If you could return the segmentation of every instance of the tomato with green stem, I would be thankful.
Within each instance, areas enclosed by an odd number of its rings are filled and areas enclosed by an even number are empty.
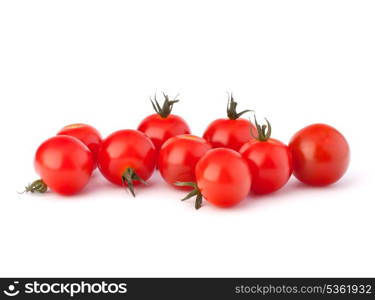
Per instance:
[[[213,147],[208,142],[202,138],[195,136],[186,134],[173,137],[169,139],[163,144],[159,153],[158,162],[158,168],[163,179],[168,183],[175,187],[176,187],[175,182],[184,182],[195,181],[195,167],[200,158],[209,150]]]
[[[237,204],[246,198],[249,193],[251,185],[252,177],[250,170],[247,163],[238,152],[227,148],[217,148],[208,151],[199,161],[196,166],[195,171],[196,182],[180,182],[174,183],[178,186],[188,186],[194,188],[182,201],[196,196],[195,207],[197,210],[201,207],[203,198],[216,206],[223,207],[230,207]]]
[[[297,132],[292,138],[289,144],[293,162],[293,173],[295,177],[303,183],[315,186],[323,186],[335,183],[344,175],[349,165],[350,157],[350,150],[348,142],[340,132],[331,126],[324,124],[314,124],[306,127]]]
[[[240,152],[248,163],[253,177],[251,191],[257,194],[266,194],[274,192],[283,187],[288,181],[292,173],[292,166],[291,155],[288,146],[278,140],[271,138],[271,126],[268,120],[266,119],[267,124],[261,125],[257,122],[256,116],[254,116],[257,134],[252,133],[255,139],[246,143],[241,147]]]
[[[249,127],[253,127],[255,129],[253,124],[249,120],[241,118],[240,117],[244,114],[252,110],[245,110],[237,113],[237,102],[235,102],[232,94],[228,97],[227,112],[228,119],[218,119],[209,124],[202,137],[207,140],[214,148],[223,147],[232,149],[238,151],[243,144],[249,141],[254,139],[250,133]]]
[[[41,178],[26,187],[25,192],[37,192],[42,193],[46,192],[49,188],[56,193],[64,195],[72,195],[77,193],[85,187],[90,178],[95,165],[93,154],[86,145],[74,137],[61,135],[50,138],[41,144],[37,149],[34,160],[35,169]]]
[[[143,132],[151,139],[155,146],[157,151],[158,152],[165,141],[174,136],[185,134],[190,134],[190,129],[187,123],[179,116],[171,114],[173,107],[175,103],[180,101],[176,99],[170,100],[168,95],[163,93],[164,99],[165,97],[162,107],[158,102],[155,95],[154,99],[150,99],[153,107],[156,113],[151,115],[147,117],[139,124],[138,129]]]
[[[137,130],[120,130],[113,133],[103,140],[98,155],[98,168],[106,179],[115,184],[128,187],[132,195],[135,197],[134,186],[140,183],[145,183],[150,178],[154,171],[157,159],[155,147],[151,140],[143,133]]]
[[[96,162],[99,149],[102,139],[101,135],[97,129],[87,124],[79,123],[68,125],[62,128],[56,135],[66,135],[74,137],[78,139],[82,142],[93,152],[94,156]]]

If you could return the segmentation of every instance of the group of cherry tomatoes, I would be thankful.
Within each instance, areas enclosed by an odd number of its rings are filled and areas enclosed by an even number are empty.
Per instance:
[[[293,136],[288,145],[271,137],[271,126],[267,119],[263,124],[258,123],[255,114],[253,122],[241,117],[250,110],[237,112],[237,103],[230,95],[227,106],[227,118],[215,120],[209,124],[202,137],[192,135],[186,121],[179,116],[171,114],[173,105],[179,101],[164,94],[164,102],[161,106],[155,98],[150,100],[156,113],[145,118],[139,125],[137,130],[128,129],[116,131],[104,139],[94,127],[84,124],[67,125],[54,136],[41,144],[35,154],[35,168],[40,178],[25,188],[27,192],[45,192],[49,189],[59,194],[70,195],[78,193],[89,181],[92,173],[97,167],[105,178],[114,184],[126,187],[135,196],[134,186],[146,183],[157,168],[163,179],[172,186],[189,192],[183,200],[195,197],[195,208],[201,208],[203,198],[214,205],[222,207],[230,207],[245,199],[250,193],[265,194],[277,191],[287,183],[292,173],[303,183],[316,186],[325,186],[338,181],[346,172],[349,162],[349,146],[343,135],[333,127],[323,124],[313,124],[302,129]]]

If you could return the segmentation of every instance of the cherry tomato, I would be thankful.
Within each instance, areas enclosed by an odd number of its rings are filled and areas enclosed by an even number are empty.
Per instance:
[[[195,167],[200,158],[209,150],[213,147],[208,142],[199,137],[191,135],[179,135],[171,138],[164,143],[159,153],[158,167],[162,178],[168,183],[176,187],[175,182],[186,182],[195,181]]]
[[[99,149],[102,139],[100,133],[93,127],[89,125],[80,123],[76,123],[78,124],[74,124],[68,125],[62,128],[57,134],[58,135],[66,135],[74,137],[78,139],[84,143],[93,153],[95,158],[95,162],[96,162]]]
[[[225,148],[217,148],[208,151],[198,162],[195,170],[196,182],[182,182],[176,184],[180,186],[191,186],[195,189],[189,193],[183,200],[196,196],[196,209],[201,207],[203,197],[209,202],[220,207],[231,207],[246,198],[250,190],[252,178],[249,167],[245,159],[237,152],[231,149]]]
[[[344,174],[348,168],[350,157],[350,151],[348,143],[342,134],[337,129],[325,124],[313,124],[302,129],[293,136],[290,142],[289,147],[292,155],[293,167],[293,171],[296,178],[306,184],[318,186],[323,186],[331,184],[339,180]]]
[[[180,100],[169,100],[169,96],[164,94],[165,100],[163,106],[161,107],[155,97],[151,102],[156,113],[147,117],[139,124],[138,129],[143,132],[151,139],[154,144],[158,153],[163,143],[173,136],[185,134],[189,134],[190,130],[188,124],[180,117],[176,115],[171,114],[172,109],[174,104]]]
[[[45,192],[48,186],[54,192],[64,195],[72,195],[78,193],[88,182],[94,167],[94,158],[92,153],[87,146],[77,139],[69,136],[56,136],[47,140],[39,146],[36,152],[34,162],[35,168],[41,179],[36,181],[26,188],[26,192]]]
[[[252,127],[254,131],[255,129],[254,125],[249,121],[245,119],[240,118],[244,113],[249,112],[249,110],[245,110],[241,112],[237,113],[237,102],[235,102],[231,94],[227,107],[227,119],[218,119],[209,124],[209,125],[205,131],[203,136],[214,148],[221,147],[230,148],[234,150],[238,151],[243,144],[249,141],[254,139],[251,134],[249,128]]]
[[[254,193],[261,194],[271,193],[283,187],[288,181],[292,173],[292,166],[291,155],[288,146],[277,140],[270,138],[271,132],[271,127],[269,122],[267,120],[267,125],[260,126],[255,117],[255,123],[258,133],[258,138],[255,140],[247,142],[241,147],[240,152],[247,161],[251,171],[253,179],[251,189]]]
[[[128,188],[134,197],[135,195],[133,186],[140,183],[145,183],[145,181],[149,179],[154,171],[157,157],[155,147],[150,139],[142,132],[135,130],[121,130],[113,133],[105,139],[102,142],[98,155],[98,165],[99,169],[106,179],[115,184],[129,187]]]

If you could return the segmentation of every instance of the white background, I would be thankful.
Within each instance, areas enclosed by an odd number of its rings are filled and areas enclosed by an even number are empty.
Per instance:
[[[0,181],[0,276],[375,276],[374,211],[375,207],[374,186],[375,159],[374,154],[375,11],[375,1],[139,1],[0,1],[0,126],[1,130]],[[121,189],[105,181],[98,172],[82,194],[68,198],[49,193],[44,195],[19,195],[15,192],[37,177],[33,169],[33,156],[38,145],[68,123],[85,122],[96,126],[105,136],[117,129],[133,128],[153,110],[148,99],[156,90],[180,95],[181,102],[173,110],[187,120],[195,134],[201,135],[210,120],[225,116],[226,92],[233,91],[240,108],[257,109],[259,117],[267,116],[273,125],[273,136],[287,142],[294,132],[311,123],[324,122],[337,127],[348,139],[352,152],[351,168],[341,182],[326,188],[309,188],[292,179],[285,188],[270,196],[250,197],[236,208],[225,210],[206,205],[196,212],[191,201],[180,203],[183,192],[171,189],[155,174],[148,187],[138,189],[138,197],[134,199]]]

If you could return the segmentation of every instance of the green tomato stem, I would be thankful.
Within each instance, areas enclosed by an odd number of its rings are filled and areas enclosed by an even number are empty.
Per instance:
[[[181,201],[184,201],[191,198],[196,197],[195,202],[195,209],[197,209],[201,208],[202,204],[203,197],[196,183],[194,182],[176,182],[174,183],[176,186],[187,187],[185,186],[193,187],[193,190],[186,195]]]

